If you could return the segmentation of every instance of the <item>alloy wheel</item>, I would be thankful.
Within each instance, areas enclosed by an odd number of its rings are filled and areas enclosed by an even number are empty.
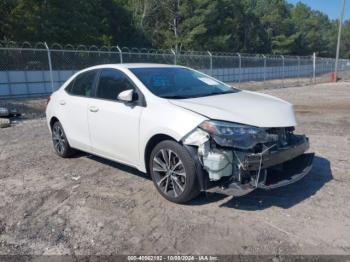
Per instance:
[[[64,152],[66,147],[66,141],[64,133],[60,125],[56,124],[53,129],[52,136],[54,147],[57,152],[61,155],[65,153]]]
[[[173,151],[169,149],[161,149],[154,155],[153,162],[153,171],[158,188],[165,194],[169,196],[177,198],[184,192],[186,185],[186,173],[185,168],[181,160],[177,154]]]

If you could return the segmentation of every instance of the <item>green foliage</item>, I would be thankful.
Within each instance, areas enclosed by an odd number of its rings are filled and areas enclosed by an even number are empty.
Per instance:
[[[348,20],[344,23],[343,27],[342,32],[342,44],[340,49],[340,53],[343,57],[348,58],[350,58],[350,20]]]
[[[109,44],[118,43],[122,45],[129,45],[142,38],[133,27],[130,26],[132,19],[132,13],[117,1],[109,0],[7,0],[0,3],[7,8],[5,14],[1,16],[0,31],[0,37],[20,41],[42,41],[62,43],[81,44]]]
[[[294,5],[288,4],[286,0],[133,0],[1,0],[0,5],[0,39],[7,39],[17,41],[38,41],[57,42],[63,44],[84,44],[132,46],[173,49],[177,51],[186,50],[205,50],[239,52],[310,55],[315,52],[320,56],[334,56],[337,37],[338,24],[322,13],[314,10],[302,3]],[[350,20],[344,24],[341,54],[344,58],[350,58]]]

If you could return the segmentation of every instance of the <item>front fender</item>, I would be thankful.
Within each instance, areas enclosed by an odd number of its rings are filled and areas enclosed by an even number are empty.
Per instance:
[[[158,134],[166,135],[179,142],[185,136],[208,118],[183,108],[177,106],[170,103],[164,99],[160,99],[163,101],[156,101],[159,103],[148,103],[142,114],[140,122],[139,145],[139,156],[140,162],[138,167],[141,171],[146,172],[145,153],[147,145],[151,138]]]

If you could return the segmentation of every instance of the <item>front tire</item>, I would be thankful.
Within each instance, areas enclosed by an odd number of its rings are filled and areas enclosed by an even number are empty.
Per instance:
[[[169,201],[177,203],[185,203],[196,197],[200,193],[196,172],[195,164],[193,159],[187,150],[180,144],[174,141],[168,140],[161,142],[155,146],[151,153],[149,161],[150,173],[155,186],[160,194]]]
[[[60,122],[56,121],[52,126],[52,138],[54,149],[57,155],[61,157],[66,158],[72,156],[75,152],[75,150],[71,148],[68,142],[66,135]]]

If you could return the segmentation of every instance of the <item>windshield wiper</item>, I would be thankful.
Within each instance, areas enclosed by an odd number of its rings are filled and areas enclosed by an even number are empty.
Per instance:
[[[203,95],[204,96],[220,95],[234,93],[236,92],[233,91],[228,91],[224,92],[214,92]]]
[[[227,94],[232,93],[236,93],[233,91],[227,91],[223,92],[214,92],[203,94],[194,95],[190,96],[177,95],[169,96],[171,95],[167,96],[161,96],[162,98],[171,99],[181,99],[196,98],[208,96],[217,95]]]
[[[173,99],[182,99],[191,98],[189,96],[185,96],[176,95],[172,96],[161,96],[162,98]]]

